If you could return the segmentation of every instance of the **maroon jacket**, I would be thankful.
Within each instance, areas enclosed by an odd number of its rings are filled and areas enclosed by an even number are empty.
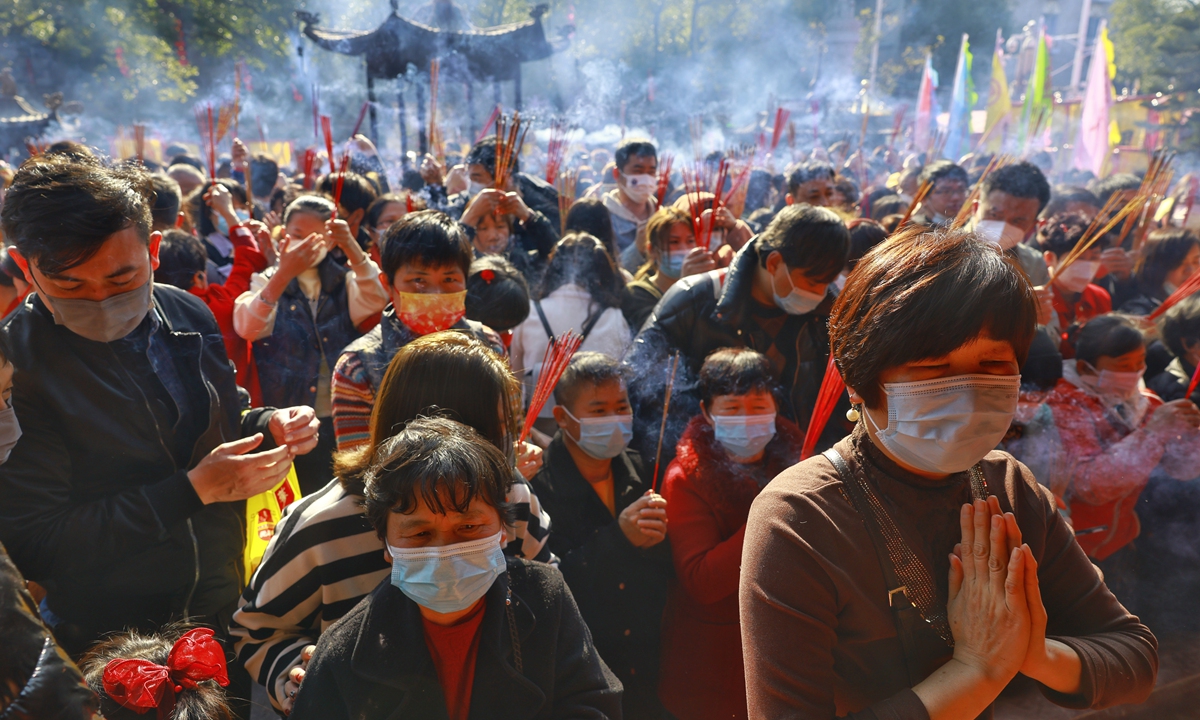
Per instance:
[[[799,460],[803,436],[796,425],[780,416],[776,418],[777,435],[768,445],[763,460],[750,466],[733,463],[715,439],[712,428],[701,415],[692,418],[678,445],[676,457],[666,471],[663,494],[667,501],[668,528],[677,579],[673,580],[665,612],[661,647],[660,698],[668,711],[680,718],[726,720],[747,717],[744,671],[742,661],[738,598],[742,548],[750,506],[763,487],[776,475]]]

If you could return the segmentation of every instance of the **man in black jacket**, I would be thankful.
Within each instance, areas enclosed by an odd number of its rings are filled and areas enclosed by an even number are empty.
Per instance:
[[[152,190],[148,175],[136,168],[106,168],[96,160],[46,156],[26,162],[14,178],[0,217],[12,255],[36,290],[3,326],[15,366],[13,402],[24,432],[0,474],[0,538],[23,573],[47,589],[42,612],[61,644],[76,656],[104,633],[130,628],[154,629],[168,620],[188,617],[224,630],[243,583],[244,500],[272,488],[284,477],[293,458],[312,449],[317,425],[311,408],[243,410],[216,320],[200,299],[171,287],[153,285],[160,233],[150,233]]]
[[[706,356],[723,347],[749,347],[767,356],[785,395],[778,412],[805,429],[812,413],[829,357],[827,321],[837,292],[830,284],[845,267],[849,253],[849,233],[839,216],[826,208],[793,203],[781,210],[764,232],[741,248],[729,268],[681,279],[663,297],[637,337],[626,361],[633,375],[629,385],[635,416],[635,436],[645,457],[654,457],[659,445],[667,370],[676,351],[680,356],[662,448],[661,468],[665,468],[674,454],[674,446],[690,419],[699,412],[698,372]],[[849,406],[844,395],[819,441],[818,448],[831,446],[849,431],[840,420]]]

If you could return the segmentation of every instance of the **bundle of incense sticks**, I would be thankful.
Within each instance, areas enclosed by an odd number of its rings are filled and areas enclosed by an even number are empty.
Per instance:
[[[528,128],[523,128],[519,112],[514,112],[510,120],[501,115],[496,119],[496,157],[494,171],[494,188],[501,190],[506,189],[512,174],[512,170],[515,160],[519,157]]]
[[[526,440],[530,431],[570,361],[584,339],[570,330],[563,334],[551,338],[546,349],[540,371],[518,442],[518,446]]]
[[[1061,259],[1054,271],[1056,275],[1060,274],[1084,254],[1101,238],[1127,217],[1134,216],[1144,203],[1144,198],[1140,195],[1136,195],[1117,212],[1108,223],[1097,231],[1093,225],[1089,225],[1072,250]]]
[[[656,191],[656,197],[659,207],[663,205],[669,186],[671,173],[674,159],[672,154],[667,153],[661,157],[658,169]]]
[[[1196,272],[1181,284],[1179,288],[1165,299],[1162,304],[1147,316],[1147,319],[1153,321],[1160,317],[1172,307],[1179,302],[1195,293],[1200,292],[1200,272]]]
[[[932,183],[928,181],[924,181],[920,186],[918,190],[893,234],[897,233],[907,225],[914,211],[924,200],[932,188]]]
[[[145,124],[133,124],[135,151],[136,158],[139,163],[143,163],[145,155]]]
[[[558,175],[556,185],[558,196],[558,205],[560,213],[561,237],[566,235],[567,220],[568,214],[575,200],[577,189],[578,174],[577,170],[569,170]]]
[[[713,197],[710,221],[705,231],[704,246],[706,249],[710,247],[718,209],[722,206],[722,197],[728,175],[729,167],[729,161],[723,157],[719,163],[717,168],[715,181],[712,187]]]
[[[305,190],[311,190],[314,186],[314,167],[316,162],[317,154],[316,148],[305,148],[303,159],[304,180],[303,185]]]
[[[893,120],[893,127],[890,135],[887,149],[892,151],[896,139],[900,133],[908,106],[905,104],[898,109],[894,115]]]
[[[201,106],[197,106],[193,110],[202,144],[205,148],[210,178],[216,176],[216,144],[215,125],[213,117],[213,109],[211,103]]]
[[[337,209],[340,203],[345,175],[346,174],[350,158],[350,154],[348,150],[342,156],[339,171],[336,178],[333,197],[334,207],[333,219],[337,219]]]
[[[488,134],[493,124],[499,116],[501,111],[500,105],[496,105],[489,116],[477,138],[476,136],[475,143],[477,144],[483,140]]]
[[[684,188],[684,193],[688,200],[688,207],[692,223],[694,238],[697,246],[703,246],[703,227],[702,216],[704,210],[702,180],[701,172],[695,170],[691,171],[685,168],[681,172]]]
[[[440,160],[444,157],[444,149],[438,119],[438,108],[440,77],[440,61],[435,57],[430,64],[430,112],[428,134],[429,147],[434,157]]]
[[[836,365],[831,351],[825,373],[809,424],[806,430],[801,452],[800,460],[805,460],[812,456],[817,442],[823,431],[842,393],[845,389],[845,384]]]
[[[774,153],[782,137],[783,128],[787,125],[791,112],[782,107],[778,107],[775,116],[770,147],[770,152]]]
[[[565,121],[556,120],[551,123],[550,134],[548,142],[545,179],[547,183],[554,185],[564,162],[569,144],[566,138],[568,130]]]
[[[656,493],[658,485],[662,447],[669,414],[669,409],[678,366],[680,357],[680,352],[676,351],[669,368],[665,394],[662,418],[658,440],[655,461],[654,473],[652,477],[652,493]]]
[[[335,157],[333,147],[331,120],[330,116],[322,115],[320,118],[321,127],[325,142],[330,169],[330,173],[336,172]]]
[[[1136,224],[1131,220],[1127,219],[1126,225],[1122,230],[1118,244],[1123,244],[1130,231],[1135,227],[1138,229],[1133,246],[1134,252],[1140,254],[1159,204],[1165,196],[1173,177],[1173,172],[1170,167],[1176,153],[1164,151],[1154,154],[1137,193],[1145,199],[1142,211],[1136,218]]]
[[[979,199],[982,187],[984,182],[991,172],[1012,163],[1012,158],[1004,154],[996,154],[988,163],[979,179],[972,188],[962,206],[956,215],[951,225],[952,229],[957,229],[963,227],[969,219],[974,209],[975,202]]]
[[[363,103],[360,113],[355,124],[349,139],[353,140],[358,135],[365,118],[371,102],[368,100]]]
[[[216,144],[219,144],[228,132],[235,116],[234,108],[233,104],[227,103],[223,103],[217,107]]]

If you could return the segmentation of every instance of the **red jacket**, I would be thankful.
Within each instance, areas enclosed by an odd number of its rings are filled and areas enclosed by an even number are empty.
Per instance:
[[[250,289],[251,277],[255,272],[260,272],[268,266],[268,262],[260,250],[252,232],[244,226],[238,225],[230,229],[230,239],[234,247],[232,270],[223,285],[209,284],[204,290],[193,286],[189,291],[203,300],[215,317],[222,334],[228,357],[235,364],[237,384],[247,390],[250,394],[253,407],[261,407],[262,399],[250,343],[236,333],[233,326],[233,312],[236,298]]]
[[[1109,293],[1104,289],[1094,284],[1088,284],[1081,292],[1073,304],[1068,304],[1057,285],[1051,283],[1052,291],[1052,303],[1057,316],[1062,338],[1061,349],[1064,359],[1074,359],[1074,346],[1067,340],[1068,330],[1075,325],[1081,325],[1095,317],[1112,311],[1112,302]]]
[[[1138,437],[1125,441],[1137,428],[1124,427],[1098,399],[1061,378],[1045,400],[1052,410],[1055,425],[1061,439],[1064,465],[1071,478],[1064,500],[1068,503],[1078,543],[1091,558],[1104,560],[1140,534],[1140,525],[1135,510],[1137,499],[1164,453],[1162,442],[1139,441]],[[1146,390],[1148,407],[1141,420],[1141,426],[1163,401]]]
[[[763,461],[750,466],[731,463],[702,415],[692,419],[677,447],[677,455],[668,468],[664,480],[670,541],[676,573],[665,610],[661,645],[660,698],[668,711],[679,718],[725,720],[747,717],[745,681],[742,659],[738,599],[742,547],[751,503],[768,481],[797,461],[804,437],[796,425],[781,417],[776,418],[777,436],[768,444]]]

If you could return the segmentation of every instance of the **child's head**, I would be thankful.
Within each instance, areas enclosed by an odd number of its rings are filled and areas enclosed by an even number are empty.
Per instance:
[[[468,426],[442,417],[417,417],[378,446],[364,475],[365,486],[364,503],[366,514],[377,534],[389,546],[399,548],[436,547],[484,539],[500,533],[505,523],[510,521],[512,509],[505,499],[514,479],[513,469],[503,453]]]
[[[632,410],[628,397],[626,379],[622,368],[616,359],[602,353],[586,352],[575,354],[553,391],[557,405],[552,412],[567,442],[577,446],[587,454],[598,459],[610,459],[623,451],[632,437]]]
[[[384,236],[381,257],[382,271],[392,292],[394,305],[397,293],[457,293],[465,291],[466,280],[473,257],[471,247],[459,225],[443,212],[427,210],[409,214],[389,228]]]
[[[473,245],[475,250],[482,255],[501,255],[508,249],[512,231],[513,216],[505,214],[487,213],[476,223]]]
[[[466,285],[467,293],[465,304],[467,318],[481,323],[499,332],[506,332],[521,324],[529,315],[529,291],[524,276],[509,262],[500,256],[488,256],[476,260],[472,263]]]
[[[158,634],[144,635],[134,630],[111,637],[94,646],[82,659],[81,668],[87,683],[99,697],[101,714],[108,720],[146,720],[148,710],[157,709],[157,717],[173,720],[229,720],[233,717],[222,687],[229,685],[224,649],[214,638],[211,629],[171,625]]]
[[[159,266],[154,272],[155,282],[174,286],[184,290],[189,290],[193,288],[204,289],[207,285],[206,271],[207,265],[207,255],[202,242],[191,234],[179,230],[171,229],[163,233],[159,248]]]

